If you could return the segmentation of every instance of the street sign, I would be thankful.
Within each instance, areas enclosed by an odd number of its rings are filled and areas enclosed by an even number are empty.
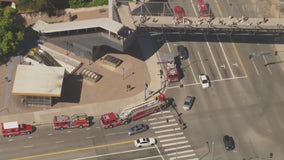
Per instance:
[[[249,59],[253,58],[257,58],[262,56],[274,54],[276,55],[274,51],[264,51],[266,52],[254,53],[253,53],[249,55]]]

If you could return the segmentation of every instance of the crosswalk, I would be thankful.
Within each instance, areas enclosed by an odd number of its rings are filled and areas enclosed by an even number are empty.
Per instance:
[[[151,115],[147,121],[148,121],[150,128],[155,131],[154,132],[158,141],[158,145],[160,145],[165,160],[199,160],[191,145],[189,143],[188,138],[184,135],[183,131],[179,125],[179,124],[170,110],[166,111],[158,112],[154,114]]]

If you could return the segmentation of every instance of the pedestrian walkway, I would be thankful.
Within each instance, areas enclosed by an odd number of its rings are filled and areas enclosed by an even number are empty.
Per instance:
[[[131,15],[129,6],[125,4],[120,4],[122,5],[119,5],[117,9],[121,20],[121,22],[123,25],[128,27],[134,30],[136,29],[136,26],[134,25],[134,21]]]
[[[151,129],[155,131],[154,132],[158,140],[158,146],[159,144],[162,148],[162,152],[166,160],[178,160],[176,159],[183,160],[198,160],[197,156],[193,148],[189,143],[189,142],[188,138],[184,135],[183,131],[180,126],[178,121],[175,118],[173,114],[170,110],[166,110],[168,111],[163,111],[150,115],[149,119],[147,120]]]

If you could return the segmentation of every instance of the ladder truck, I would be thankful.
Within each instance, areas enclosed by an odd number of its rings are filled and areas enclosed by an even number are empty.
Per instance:
[[[173,102],[172,98],[166,98],[164,94],[159,94],[156,98],[134,106],[124,109],[118,114],[113,112],[107,113],[102,115],[100,119],[102,127],[106,129],[107,128],[112,128],[120,125],[127,124],[138,119],[145,117],[153,113],[158,112],[162,110],[164,110],[169,106],[173,104]]]

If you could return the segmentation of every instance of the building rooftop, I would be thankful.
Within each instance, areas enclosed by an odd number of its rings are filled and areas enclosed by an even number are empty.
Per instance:
[[[63,81],[65,69],[62,67],[40,66],[42,65],[34,66],[36,65],[18,65],[16,71],[16,73],[12,90],[12,94],[14,95],[35,96],[44,96],[59,97],[61,96],[61,92]]]
[[[96,19],[93,19],[76,21],[68,22],[57,23],[49,24],[41,20],[37,21],[33,27],[34,30],[38,32],[45,33],[51,33],[67,31],[77,30],[93,28],[101,28],[109,31],[113,33],[118,34],[119,30],[123,27],[123,25],[109,18],[100,18]]]

